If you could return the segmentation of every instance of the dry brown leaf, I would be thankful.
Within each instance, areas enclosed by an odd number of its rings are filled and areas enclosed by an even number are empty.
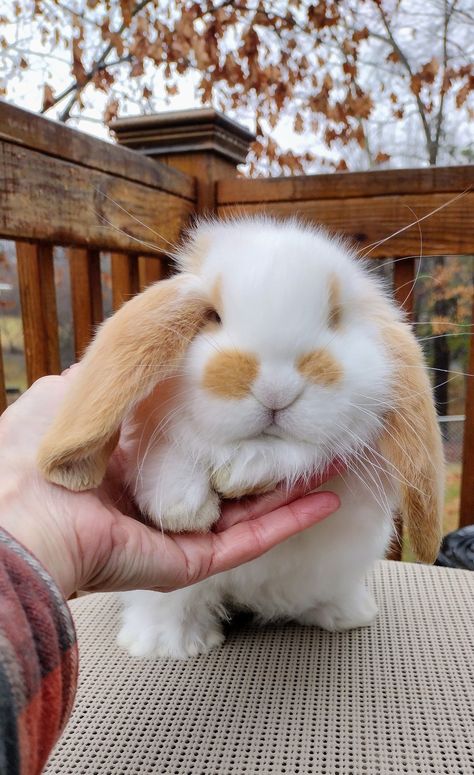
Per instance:
[[[357,43],[368,38],[369,36],[369,31],[367,27],[365,27],[360,30],[356,30],[353,34],[352,36],[352,40],[356,43]]]
[[[119,107],[119,103],[118,99],[112,99],[107,105],[105,109],[104,116],[104,123],[108,124],[110,122],[117,117]]]
[[[48,110],[51,106],[55,104],[55,96],[52,87],[47,83],[45,83],[43,89],[42,107],[42,111]]]
[[[304,131],[305,126],[303,117],[301,113],[297,113],[294,120],[294,126],[293,124],[294,131],[298,134],[302,134]]]
[[[418,73],[422,82],[429,84],[433,83],[437,74],[439,70],[439,61],[434,57],[420,69]]]
[[[355,78],[357,74],[357,66],[352,62],[347,61],[343,63],[343,71],[347,76],[348,74],[351,78]]]
[[[467,83],[465,83],[457,93],[456,96],[456,106],[459,108],[463,106],[467,99],[469,95],[474,89],[474,76],[472,79],[470,78]]]
[[[422,82],[421,78],[419,74],[416,74],[410,78],[410,86],[413,93],[417,96],[419,95],[422,87]]]

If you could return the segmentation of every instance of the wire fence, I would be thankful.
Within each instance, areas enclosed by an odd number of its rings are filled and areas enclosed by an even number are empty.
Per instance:
[[[445,456],[448,463],[462,462],[463,448],[463,443],[465,415],[450,415],[438,418],[440,429],[443,440]]]

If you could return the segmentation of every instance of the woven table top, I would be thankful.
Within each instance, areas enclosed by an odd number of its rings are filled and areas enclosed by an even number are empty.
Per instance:
[[[133,659],[115,646],[119,605],[114,594],[95,594],[71,602],[78,633],[80,656],[80,684],[73,716],[46,769],[48,775],[156,773],[160,775],[322,774],[327,775],[405,773],[470,775],[474,769],[474,573],[395,562],[380,562],[366,583],[374,589],[381,610],[377,622],[369,628],[338,634],[287,624],[258,628],[247,620],[230,626],[226,644],[210,653],[184,662]]]

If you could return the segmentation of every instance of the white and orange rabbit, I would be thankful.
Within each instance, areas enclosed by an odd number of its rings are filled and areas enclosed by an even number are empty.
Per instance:
[[[167,531],[207,531],[219,517],[220,500],[273,489],[279,481],[290,483],[324,468],[334,459],[346,461],[347,469],[327,485],[340,496],[341,507],[331,518],[292,538],[258,559],[186,589],[167,593],[140,591],[125,593],[120,643],[134,655],[182,658],[202,653],[223,641],[221,623],[228,606],[252,610],[262,622],[284,617],[333,630],[369,625],[378,611],[364,584],[364,576],[376,559],[383,556],[391,536],[393,514],[402,511],[414,549],[422,561],[432,561],[438,551],[443,493],[443,454],[430,387],[420,348],[402,316],[369,271],[342,242],[306,225],[261,218],[205,223],[195,228],[177,255],[179,275],[154,285],[132,300],[103,325],[84,358],[80,375],[42,446],[39,465],[50,480],[75,490],[92,488],[101,481],[125,420],[128,430],[122,441],[128,455],[128,480],[143,514]]]

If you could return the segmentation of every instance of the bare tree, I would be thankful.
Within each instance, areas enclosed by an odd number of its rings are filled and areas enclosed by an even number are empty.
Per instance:
[[[12,11],[0,17],[0,52],[3,74],[0,85],[4,95],[12,97],[19,80],[36,76],[42,84],[42,112],[65,121],[77,119],[102,97],[105,122],[124,110],[156,111],[157,99],[177,93],[184,78],[192,79],[202,103],[213,104],[227,112],[255,117],[259,136],[249,160],[249,173],[299,172],[320,169],[358,169],[383,165],[436,164],[469,159],[472,152],[474,73],[474,17],[470,0],[235,0],[170,0],[14,0]],[[284,122],[290,122],[295,134],[295,150],[283,150],[277,142]]]

